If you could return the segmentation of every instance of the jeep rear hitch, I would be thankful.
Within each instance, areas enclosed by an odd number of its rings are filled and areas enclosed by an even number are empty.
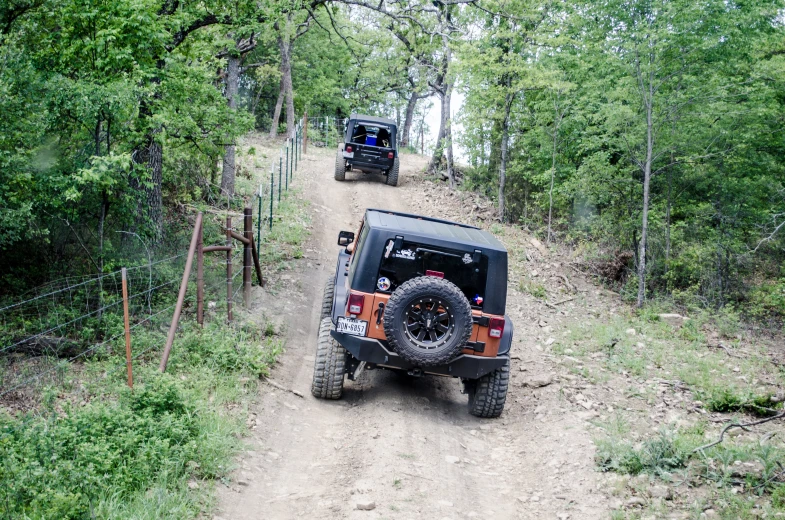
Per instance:
[[[420,377],[424,374],[421,368],[414,368],[414,369],[407,371],[407,374],[412,377]]]

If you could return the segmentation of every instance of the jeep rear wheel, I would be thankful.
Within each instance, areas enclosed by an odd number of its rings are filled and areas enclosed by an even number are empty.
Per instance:
[[[345,373],[346,357],[346,350],[331,337],[330,333],[332,326],[331,318],[327,317],[321,320],[317,341],[317,349],[311,391],[314,397],[335,400],[341,397]]]
[[[472,329],[472,318],[470,304],[459,288],[451,282],[440,278],[426,276],[412,279],[404,283],[393,292],[384,311],[384,329],[389,344],[397,354],[417,367],[428,367],[442,365],[453,359],[464,347],[469,339]]]
[[[334,278],[330,278],[325,285],[323,296],[321,312],[320,319],[324,319],[326,317],[331,317],[332,313],[333,300],[334,296],[335,280]]]
[[[386,180],[386,184],[392,186],[397,186],[398,181],[399,167],[399,159],[400,158],[396,157],[393,164],[392,168],[388,172]]]
[[[510,363],[508,359],[505,365],[482,377],[475,381],[467,382],[467,388],[469,396],[469,410],[472,415],[484,418],[495,418],[501,415],[505,404],[509,381],[509,369]]]
[[[334,176],[335,180],[342,181],[346,180],[345,179],[346,165],[345,160],[343,157],[342,151],[338,151],[336,156],[335,171]]]

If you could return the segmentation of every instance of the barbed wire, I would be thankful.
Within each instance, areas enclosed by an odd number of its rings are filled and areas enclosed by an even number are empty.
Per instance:
[[[22,388],[36,384],[53,373],[64,371],[74,363],[121,339],[127,330],[117,331],[116,326],[116,310],[124,301],[121,294],[122,269],[85,279],[78,277],[68,277],[50,282],[43,287],[49,288],[68,284],[52,290],[35,289],[35,296],[0,307],[0,318],[4,324],[10,322],[12,327],[4,327],[6,336],[14,334],[14,325],[24,337],[13,340],[7,345],[0,347],[1,355],[27,342],[38,348],[37,340],[58,330],[63,331],[76,324],[96,327],[90,320],[99,319],[98,334],[106,333],[106,337],[96,343],[79,346],[80,340],[64,337],[54,339],[68,342],[67,349],[73,349],[74,342],[81,351],[68,350],[70,357],[57,358],[56,349],[46,344],[51,349],[41,355],[37,363],[52,363],[28,376],[30,365],[13,374],[0,368],[0,380],[17,379],[0,392],[2,398]],[[126,282],[130,293],[125,301],[134,322],[128,327],[129,332],[145,326],[152,326],[157,318],[174,310],[177,304],[173,302],[154,312],[151,302],[156,294],[175,294],[169,289],[181,280],[180,276],[162,278],[162,274],[170,275],[168,268],[161,271],[160,267],[183,259],[188,254],[182,253],[126,268]],[[207,277],[217,280],[204,286],[204,295],[216,296],[227,283],[233,283],[244,271],[242,264],[244,249],[233,242],[229,260],[212,257],[204,262],[213,273]],[[262,182],[260,193],[251,196],[270,197],[275,204],[276,186],[279,191],[282,187],[282,172],[275,172],[276,167],[283,168],[282,161],[273,159],[272,185]],[[289,160],[286,164],[287,188],[298,164],[301,142],[299,132],[287,142],[291,143]],[[227,281],[225,275],[216,275],[214,269],[230,264],[238,267]],[[164,347],[162,342],[134,353],[132,359],[138,359],[152,351]],[[227,305],[237,299],[244,286],[241,282],[226,301]],[[230,198],[225,196],[219,197],[230,204],[240,200],[247,202],[248,197],[235,196]],[[27,331],[31,328],[29,317],[37,325],[48,324],[31,334]],[[192,304],[197,296],[193,294],[185,298],[183,303]],[[236,219],[230,229],[238,233],[242,231]],[[81,308],[87,311],[73,317],[73,311]],[[116,367],[124,367],[126,362],[124,358]],[[140,306],[136,302],[144,298],[145,303]],[[257,218],[268,218],[260,213]],[[21,374],[25,374],[21,380],[16,378]],[[88,331],[89,336],[96,331]],[[189,286],[194,279],[192,274]],[[55,324],[51,326],[52,316]],[[79,279],[77,283],[70,282]]]
[[[125,330],[84,350],[78,354],[67,359],[60,360],[52,367],[37,373],[25,379],[11,387],[0,392],[0,398],[6,395],[41,379],[61,368],[67,366],[71,363],[91,353],[95,352],[102,347],[114,341],[118,340],[126,334]],[[177,304],[173,303],[153,314],[148,316],[129,327],[129,332],[147,324],[152,324],[153,319],[165,313],[173,311]],[[137,359],[148,352],[157,348],[162,348],[162,345],[153,345],[140,352],[135,354],[131,359]],[[218,289],[226,281],[220,281],[205,287],[205,293],[211,290]],[[192,294],[184,299],[184,302],[195,302],[196,296]],[[126,359],[117,367],[126,367]],[[139,293],[136,296],[143,294]]]

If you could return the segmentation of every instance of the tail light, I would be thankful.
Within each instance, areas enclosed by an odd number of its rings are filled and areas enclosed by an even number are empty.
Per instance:
[[[431,276],[439,278],[444,278],[444,273],[442,272],[437,271],[433,270],[426,270],[426,276]]]
[[[393,159],[394,157],[394,153],[392,152],[388,152],[388,159]]]
[[[362,313],[364,304],[364,295],[358,294],[350,294],[348,303],[349,307],[349,313],[358,315]]]
[[[353,149],[352,146],[346,146],[345,151],[348,153],[352,153]]]
[[[497,318],[491,318],[489,321],[489,336],[493,338],[501,338],[504,328],[505,322],[503,318]]]

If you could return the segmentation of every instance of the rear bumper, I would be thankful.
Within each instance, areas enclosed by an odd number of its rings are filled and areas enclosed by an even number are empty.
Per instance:
[[[332,330],[331,336],[358,360],[383,367],[409,371],[418,368],[391,351],[379,340],[370,338],[350,335]],[[477,379],[503,366],[508,360],[508,356],[492,357],[484,357],[465,354],[461,354],[448,364],[433,367],[423,368],[422,372],[432,374],[470,379]]]
[[[367,159],[360,157],[356,157],[354,158],[347,158],[347,162],[353,169],[370,170],[381,172],[389,170],[393,164],[393,160],[376,161],[372,159]]]

